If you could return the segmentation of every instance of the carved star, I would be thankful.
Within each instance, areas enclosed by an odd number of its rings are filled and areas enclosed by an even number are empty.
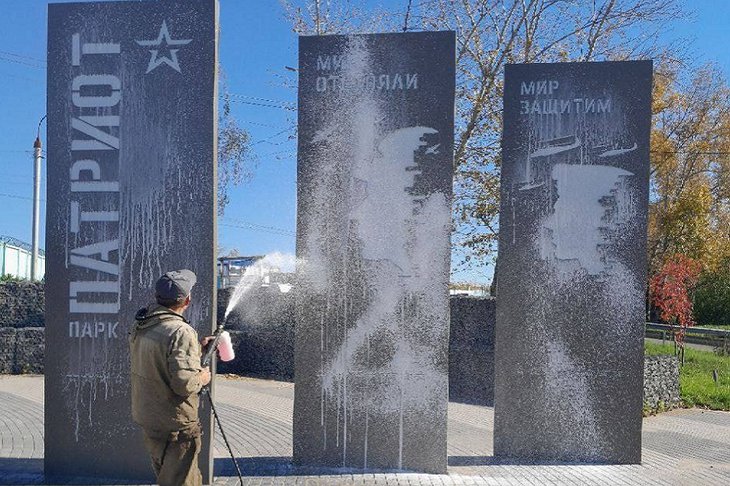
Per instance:
[[[161,46],[164,40],[165,46],[181,46],[190,43],[193,39],[178,39],[176,40],[171,38],[165,21],[163,21],[157,39],[153,40],[136,40],[137,45],[149,47],[156,46]],[[151,57],[147,69],[146,74],[150,72],[160,65],[165,64],[169,66],[180,73],[181,71],[177,56],[178,49],[169,49],[170,53],[170,57],[164,56],[159,56],[159,49],[150,49]]]

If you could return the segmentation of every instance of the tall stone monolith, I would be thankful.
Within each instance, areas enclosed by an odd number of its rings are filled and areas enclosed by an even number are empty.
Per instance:
[[[641,456],[643,345],[645,310],[647,209],[649,185],[649,144],[652,68],[651,61],[624,62],[507,65],[505,75],[504,116],[495,369],[495,457],[520,461],[602,463],[639,463]]]
[[[48,164],[46,266],[45,465],[46,478],[80,476],[138,480],[152,480],[152,471],[139,428],[132,421],[130,409],[130,371],[127,335],[137,310],[154,300],[154,282],[166,270],[191,268],[199,278],[187,316],[199,333],[211,332],[215,311],[215,197],[217,4],[216,0],[156,2],[100,2],[49,5],[48,33]],[[210,481],[212,470],[209,409],[203,406],[204,444],[200,462],[205,481]]]
[[[450,32],[419,33],[345,36],[304,37],[300,39],[297,269],[298,274],[295,358],[294,459],[297,465],[446,472],[446,418],[448,398],[448,361],[450,237],[454,98],[454,34]]]

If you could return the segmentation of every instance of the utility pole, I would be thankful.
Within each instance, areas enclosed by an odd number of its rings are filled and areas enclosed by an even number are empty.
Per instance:
[[[42,158],[42,145],[40,137],[40,128],[41,124],[45,118],[45,116],[39,121],[37,136],[33,146],[34,148],[34,168],[33,201],[32,239],[31,274],[31,281],[38,281],[38,265],[39,243],[40,207],[41,160]]]

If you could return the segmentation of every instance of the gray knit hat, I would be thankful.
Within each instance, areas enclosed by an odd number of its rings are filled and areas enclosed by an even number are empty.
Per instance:
[[[185,269],[168,272],[161,276],[156,283],[156,298],[171,301],[179,301],[190,295],[191,290],[197,281],[196,276],[192,271]]]

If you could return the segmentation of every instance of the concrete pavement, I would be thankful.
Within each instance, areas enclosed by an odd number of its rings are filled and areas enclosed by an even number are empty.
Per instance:
[[[730,485],[730,413],[694,409],[673,411],[644,419],[643,436],[643,464],[627,466],[536,465],[510,465],[497,463],[492,456],[493,408],[451,403],[449,409],[448,453],[449,475],[403,474],[360,474],[355,471],[316,471],[293,468],[291,464],[291,420],[293,401],[293,384],[247,378],[231,378],[219,376],[217,382],[217,407],[233,449],[244,472],[246,485],[288,484],[459,485],[463,484],[498,485]],[[43,484],[43,376],[0,376],[0,484]],[[239,485],[229,454],[218,433],[215,442],[215,485]],[[98,480],[78,478],[72,481],[77,484],[98,484]]]

